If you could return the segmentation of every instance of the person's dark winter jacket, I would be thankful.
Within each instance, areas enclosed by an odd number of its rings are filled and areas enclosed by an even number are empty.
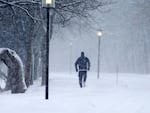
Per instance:
[[[85,71],[90,70],[90,62],[88,58],[84,56],[84,53],[81,53],[81,55],[77,60],[75,63],[75,67],[76,71]]]

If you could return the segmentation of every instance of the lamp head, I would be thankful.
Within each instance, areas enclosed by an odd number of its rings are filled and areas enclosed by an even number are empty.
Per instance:
[[[52,4],[52,0],[46,0],[46,4],[50,4],[48,5]]]
[[[103,35],[102,30],[98,30],[97,35],[100,37]]]
[[[55,0],[42,0],[42,7],[53,7],[54,9],[55,5]]]

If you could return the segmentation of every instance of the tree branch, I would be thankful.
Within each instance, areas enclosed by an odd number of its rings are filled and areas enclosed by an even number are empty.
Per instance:
[[[24,11],[31,19],[40,21],[42,20],[35,17],[32,16],[27,9],[17,4],[26,3],[34,3],[39,4],[39,3],[32,1],[23,1],[25,2],[21,1],[9,2],[1,0],[0,1],[0,2],[4,4],[0,5],[0,7],[3,7],[7,5],[9,6],[13,6],[18,8]]]

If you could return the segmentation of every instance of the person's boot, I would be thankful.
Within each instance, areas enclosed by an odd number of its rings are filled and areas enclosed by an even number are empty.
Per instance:
[[[80,83],[80,88],[82,88],[82,83],[80,81],[79,85]]]

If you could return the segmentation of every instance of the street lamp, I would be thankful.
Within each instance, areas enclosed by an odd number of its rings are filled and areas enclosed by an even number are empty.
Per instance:
[[[55,0],[42,0],[42,7],[45,7],[47,10],[47,27],[46,42],[46,74],[45,89],[45,99],[48,99],[49,91],[49,41],[50,39],[49,38],[51,34],[49,33],[51,33],[49,29],[49,22],[50,24],[49,19],[50,13],[50,9],[55,7]]]
[[[99,79],[100,66],[100,44],[101,38],[103,34],[102,35],[102,30],[100,30],[102,29],[98,30],[97,34],[98,38],[98,71],[97,75],[98,73],[97,78]]]

